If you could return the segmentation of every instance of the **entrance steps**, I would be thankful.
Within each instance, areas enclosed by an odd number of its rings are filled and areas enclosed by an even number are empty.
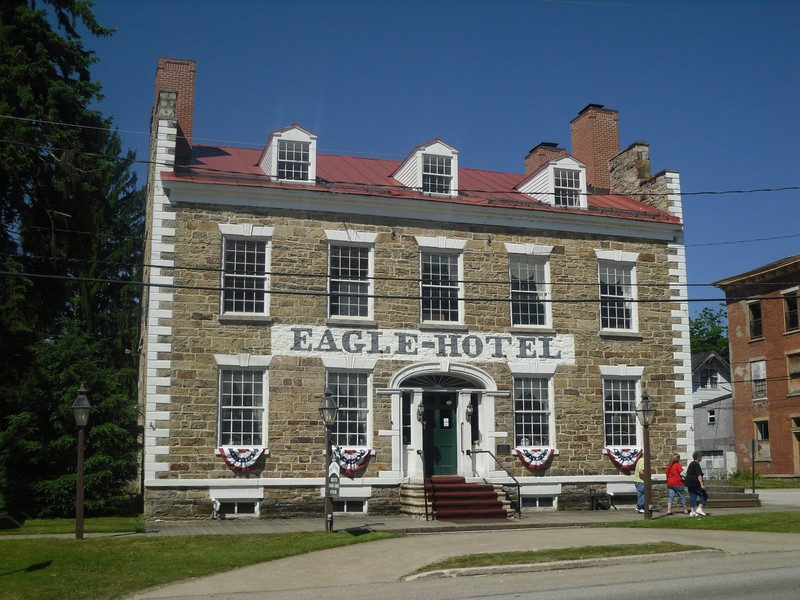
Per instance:
[[[515,514],[515,510],[510,502],[502,485],[493,485],[482,482],[467,482],[463,476],[435,476],[426,480],[425,484],[418,482],[402,484],[400,490],[400,513],[422,518],[426,517],[426,503],[425,490],[428,489],[427,510],[429,518],[447,520],[506,520]]]
[[[706,480],[705,483],[707,491],[709,495],[709,500],[706,506],[711,509],[720,508],[737,508],[752,507],[756,508],[761,507],[761,502],[758,494],[746,492],[744,487],[740,486],[732,486],[729,480]],[[688,490],[687,492],[687,502],[688,500]]]

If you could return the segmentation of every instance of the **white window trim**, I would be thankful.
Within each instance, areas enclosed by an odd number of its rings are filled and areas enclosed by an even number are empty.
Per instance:
[[[519,191],[539,201],[556,207],[555,200],[555,169],[561,169],[579,171],[580,175],[580,187],[578,205],[573,207],[566,207],[558,206],[558,208],[571,209],[588,209],[588,194],[586,178],[586,166],[570,156],[564,156],[547,163],[541,167],[516,187]]]
[[[635,381],[635,393],[634,411],[641,400],[642,394],[642,385],[641,378],[644,372],[644,367],[640,367],[622,364],[614,366],[599,366],[602,380],[601,385],[602,394],[601,396],[603,420],[603,439],[605,444],[605,379],[621,379]],[[637,417],[634,414],[634,419],[636,430],[637,445],[642,447],[644,439],[644,430]],[[620,447],[618,446],[605,446],[607,447]]]
[[[459,184],[458,151],[440,140],[435,140],[429,143],[418,146],[403,162],[393,175],[394,178],[406,187],[418,189],[422,194],[423,182],[423,155],[443,156],[450,158],[451,172],[451,185],[449,193],[443,194],[428,192],[423,193],[435,196],[453,197],[458,196]]]
[[[450,238],[443,236],[432,237],[422,236],[415,236],[419,249],[420,295],[422,297],[422,281],[421,277],[422,271],[422,255],[424,251],[433,251],[437,250],[458,251],[458,271],[457,278],[459,282],[458,288],[458,307],[459,317],[458,321],[424,321],[422,318],[422,300],[420,300],[420,314],[419,312],[420,323],[439,324],[437,325],[446,324],[458,325],[464,323],[465,315],[464,288],[464,257],[463,252],[468,240],[462,239]]]
[[[317,136],[295,125],[273,132],[268,139],[266,147],[259,164],[260,168],[268,175],[276,181],[308,185],[316,183],[317,157]],[[278,171],[279,141],[291,141],[309,143],[309,157],[308,180],[284,179],[278,179]]]
[[[263,226],[250,223],[230,224],[218,223],[218,228],[222,237],[220,241],[221,252],[224,252],[224,238],[262,241],[266,242],[265,259],[265,288],[264,313],[254,313],[225,311],[224,304],[224,282],[225,274],[224,270],[225,262],[224,254],[219,258],[223,268],[220,277],[219,314],[227,316],[257,316],[261,317],[270,315],[271,297],[271,261],[272,241],[274,226]]]
[[[553,375],[555,368],[549,373],[550,369],[545,368],[538,371],[534,369],[529,372],[516,371],[512,370],[513,378],[547,379],[549,412],[548,417],[549,441],[548,447],[557,448],[555,420],[555,398],[554,393],[555,389],[554,384]],[[516,442],[516,429],[515,431],[516,420],[514,420],[514,426],[512,426],[512,441]],[[513,404],[515,401],[512,388],[512,396],[511,401],[513,410]]]
[[[232,355],[214,354],[215,361],[218,366],[216,404],[217,417],[216,421],[217,431],[216,440],[218,446],[225,445],[220,443],[222,432],[220,404],[221,400],[221,390],[219,386],[221,370],[228,369],[262,371],[263,402],[262,407],[262,444],[253,447],[262,448],[268,452],[269,442],[268,416],[269,412],[269,368],[273,355],[254,355],[243,353],[242,354]]]
[[[373,439],[373,412],[374,404],[373,381],[373,369],[378,360],[372,359],[356,359],[347,356],[344,360],[339,358],[323,358],[322,361],[326,371],[325,375],[327,387],[328,383],[328,376],[330,372],[345,373],[366,373],[367,377],[367,398],[366,441],[366,445],[344,445],[341,447],[352,448],[361,448],[366,447],[374,450]],[[355,359],[351,363],[348,359]],[[352,363],[354,366],[347,366]]]
[[[610,334],[622,332],[625,333],[639,333],[638,310],[638,287],[637,262],[639,257],[639,253],[616,250],[611,250],[595,249],[597,261],[598,279],[598,291],[599,293],[600,279],[599,271],[602,263],[615,263],[630,269],[631,281],[631,328],[606,328],[602,327],[602,317],[600,314],[600,332]]]
[[[363,232],[347,229],[349,230],[324,230],[328,243],[327,290],[329,295],[326,309],[328,318],[345,321],[371,321],[374,317],[374,246],[379,234],[370,232]],[[368,268],[367,273],[368,281],[367,316],[352,315],[331,315],[330,310],[331,278],[330,255],[330,244],[339,245],[360,246],[368,249]]]
[[[506,251],[509,255],[509,270],[510,268],[512,255],[530,256],[541,257],[544,259],[544,274],[545,280],[543,284],[544,291],[545,323],[541,325],[519,324],[513,324],[513,302],[508,303],[512,322],[511,329],[522,328],[528,329],[531,328],[552,329],[552,294],[550,264],[550,256],[552,252],[553,246],[539,245],[528,243],[523,244],[505,242]],[[510,285],[510,272],[509,274],[509,287]]]

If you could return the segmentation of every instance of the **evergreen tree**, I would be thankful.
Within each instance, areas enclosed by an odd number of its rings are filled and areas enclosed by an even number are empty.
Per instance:
[[[99,26],[92,12],[93,3],[86,0],[0,0],[0,266],[3,272],[0,311],[0,484],[7,506],[34,515],[69,515],[74,509],[76,436],[71,407],[81,383],[87,387],[93,407],[86,433],[86,514],[116,511],[131,503],[127,485],[136,476],[137,430],[136,387],[140,270],[144,196],[132,171],[133,154],[124,154],[112,121],[92,106],[102,99],[100,84],[90,78],[94,55],[84,47],[80,32],[96,36],[110,35],[112,30]]]

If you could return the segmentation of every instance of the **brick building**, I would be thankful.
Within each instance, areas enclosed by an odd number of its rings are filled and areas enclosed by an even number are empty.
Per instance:
[[[691,377],[680,186],[677,172],[650,174],[648,145],[639,141],[619,152],[617,111],[590,104],[572,121],[573,153],[546,142],[535,147],[524,160],[525,173],[502,173],[459,167],[459,150],[438,139],[419,144],[402,162],[318,153],[316,135],[295,124],[270,133],[263,149],[192,144],[195,64],[191,61],[159,59],[152,132],[141,400],[145,435],[143,478],[146,518],[206,517],[214,510],[265,517],[321,513],[325,469],[324,434],[318,410],[327,389],[340,407],[333,433],[335,459],[343,471],[337,511],[414,512],[404,493],[428,475],[459,475],[470,481],[507,482],[506,469],[519,480],[526,505],[586,506],[587,491],[628,483],[627,465],[643,443],[634,410],[645,389],[658,409],[651,433],[654,460],[664,460],[677,449],[687,458],[692,450]]]
[[[714,283],[726,296],[733,388],[734,439],[739,470],[750,471],[754,458],[756,472],[763,475],[800,475],[800,321],[798,317],[798,283],[800,279],[800,255],[796,255]]]

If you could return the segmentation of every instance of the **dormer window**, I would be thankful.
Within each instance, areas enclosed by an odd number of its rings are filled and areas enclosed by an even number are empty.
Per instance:
[[[405,186],[429,194],[453,196],[458,195],[458,151],[440,140],[434,141],[418,146],[405,160],[394,174],[393,178]]]
[[[285,140],[279,140],[278,145],[278,179],[307,181],[309,169],[309,153],[310,143],[297,141]]]
[[[422,187],[424,192],[438,194],[449,194],[451,189],[452,176],[451,163],[451,158],[447,156],[441,156],[426,154],[423,157],[423,178]]]
[[[278,181],[314,183],[316,179],[316,144],[317,136],[296,125],[273,132],[269,138],[259,164],[264,173]]]
[[[531,197],[544,203],[559,207],[570,208],[588,208],[585,171],[587,167],[570,156],[562,156],[543,165],[516,187],[519,191]]]
[[[580,195],[581,191],[580,178],[580,170],[574,169],[554,168],[554,205],[561,206],[571,207],[580,205]]]

